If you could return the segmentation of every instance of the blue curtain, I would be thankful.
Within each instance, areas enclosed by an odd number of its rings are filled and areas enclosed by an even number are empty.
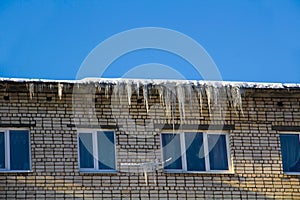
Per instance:
[[[93,148],[92,135],[91,133],[90,133],[80,133],[79,136],[79,150],[80,164],[80,168],[94,168]]]
[[[0,132],[0,168],[5,168],[5,145],[4,132]]]
[[[185,133],[185,146],[187,150],[186,149],[187,168],[188,171],[205,171],[205,161],[203,143],[203,134],[201,133]]]
[[[299,135],[297,134],[280,134],[280,138],[282,157],[283,171],[286,172],[300,172],[300,150]]]
[[[29,170],[30,168],[30,163],[29,136],[29,132],[25,130],[12,130],[8,133],[10,133],[10,169],[13,170]]]
[[[209,155],[210,169],[213,170],[228,170],[228,161],[226,143],[226,137],[225,135],[209,134],[208,135],[208,143]]]
[[[163,149],[162,148],[163,153],[164,169],[173,169],[175,170],[182,169],[182,160],[180,142],[180,134],[175,134],[169,133],[167,134],[161,134],[162,141],[162,145]]]
[[[97,134],[98,154],[98,161],[99,169],[104,169],[111,170],[115,169],[115,145],[114,132],[112,131],[104,131],[106,132],[100,131]]]

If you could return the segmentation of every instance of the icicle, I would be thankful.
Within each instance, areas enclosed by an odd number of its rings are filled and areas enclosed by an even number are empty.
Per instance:
[[[60,101],[62,98],[62,94],[63,84],[58,83],[58,94]]]
[[[213,102],[213,105],[214,107],[218,105],[219,105],[219,94],[220,88],[213,87],[213,100],[212,98]]]
[[[138,100],[140,98],[139,91],[139,89],[140,85],[138,81],[135,85],[135,87],[137,98]]]
[[[222,95],[222,88],[219,87],[214,85],[205,85],[205,90],[207,98],[208,103],[208,107],[210,118],[216,117],[216,112],[219,110],[220,118],[222,115],[222,110],[221,103],[220,99]],[[219,109],[217,109],[218,107]]]
[[[144,85],[143,86],[143,90],[144,102],[146,106],[147,114],[149,110],[148,99],[148,85],[146,84]]]
[[[118,93],[119,97],[121,103],[122,101],[123,95],[125,94],[124,90],[125,91],[124,83],[120,83],[122,84],[119,84],[119,95]]]
[[[34,83],[30,83],[29,86],[29,91],[30,99],[32,99],[34,95]]]
[[[184,90],[185,88],[185,95],[186,99],[185,102],[188,102],[186,103],[191,104],[192,100],[193,89],[192,85],[185,85]]]
[[[132,87],[131,83],[127,82],[126,87],[128,101],[128,105],[131,105],[131,101],[132,91]]]
[[[230,106],[233,107],[233,102],[232,91],[231,93],[232,87],[231,86],[227,86],[225,87],[227,98],[228,101]]]
[[[216,113],[219,109],[219,114],[220,114],[219,116],[221,117],[221,105],[219,99],[220,101],[220,94],[221,88],[217,87],[213,87],[213,99],[212,97],[213,103],[213,110],[212,108],[213,112],[213,117],[217,117],[216,116],[217,113]],[[218,110],[216,109],[219,108]]]
[[[176,90],[177,94],[176,95],[178,100],[179,110],[180,115],[180,119],[181,125],[185,119],[185,93],[184,89],[182,85],[177,85]]]
[[[156,173],[158,169],[159,163],[157,159],[155,159],[154,166],[153,165],[154,169],[154,173],[155,172],[153,177],[154,183],[154,185],[157,185],[157,180],[156,182],[157,174],[158,173]]]
[[[147,172],[148,168],[147,170],[148,166],[147,168],[147,163],[143,165],[144,178],[146,186],[148,186],[148,174]]]
[[[238,99],[239,104],[238,104],[242,115],[244,118],[244,114],[242,104],[242,97],[240,88],[238,86],[238,95],[239,93],[238,97],[239,101]]]
[[[44,87],[44,84],[38,84],[37,87],[37,93],[42,92]]]
[[[237,116],[238,114],[238,110],[239,108],[242,114],[243,116],[244,114],[243,115],[242,105],[242,101],[239,87],[233,87],[231,88],[231,92],[233,103],[233,108]]]
[[[208,109],[211,117],[211,109],[212,111],[211,106],[211,101],[212,97],[211,86],[206,85],[205,88],[207,99],[208,105]]]
[[[164,99],[163,94],[164,96],[164,87],[162,86],[158,86],[158,89],[157,87],[160,99],[160,104],[161,102],[162,106],[165,106]]]
[[[127,92],[126,88],[125,90],[125,84],[123,82],[119,82],[115,84],[113,90],[114,95],[115,99],[115,101],[121,103],[119,104],[123,104],[123,101],[122,100],[124,96]]]
[[[172,114],[171,112],[172,116],[172,121],[173,129],[173,133],[175,133],[175,118],[176,104],[176,97],[174,94],[173,97],[174,95],[173,100],[173,104],[170,105],[172,105],[171,110]]]
[[[109,96],[110,84],[106,84],[105,87],[105,95],[108,100]]]
[[[198,86],[197,88],[196,86],[196,89],[198,93],[200,108],[200,112],[202,116],[203,112],[203,91],[202,86]]]
[[[232,87],[231,90],[231,94],[233,102],[232,100],[232,106],[237,116],[238,113],[237,112],[238,101],[237,98],[238,92],[236,87]]]
[[[98,85],[97,88],[98,92],[100,93],[102,89],[100,85]]]
[[[185,112],[184,116],[188,116],[186,114],[186,111],[187,109],[191,111],[192,101],[193,97],[195,93],[194,89],[192,84],[186,84],[184,85],[185,95],[185,100],[184,104],[185,102],[184,114]]]
[[[112,98],[113,96],[115,101],[120,103],[119,92],[119,85],[118,82],[115,86],[114,84],[113,91]],[[105,93],[107,96],[106,97],[108,98],[108,90],[106,85],[105,89]]]
[[[115,90],[117,95],[116,96],[118,99],[120,104],[122,101],[122,91],[123,93],[122,83],[118,82],[114,87],[114,92]]]
[[[176,106],[176,93],[175,86],[170,84],[168,85],[166,85],[166,87],[163,93],[163,100],[165,108],[166,117],[170,123],[172,119],[173,123],[174,126],[174,113]]]
[[[219,98],[218,96],[219,102],[218,101],[219,107],[219,115],[222,120],[224,116],[225,117],[224,115],[223,117],[223,108],[227,106],[226,102],[224,105],[224,101],[223,99],[224,97],[227,101],[227,91],[226,86],[223,86],[219,88],[219,93],[218,91]]]

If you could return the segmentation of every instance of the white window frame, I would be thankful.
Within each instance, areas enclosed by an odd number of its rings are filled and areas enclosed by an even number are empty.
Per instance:
[[[171,131],[164,131],[160,134],[180,134],[180,139],[181,155],[182,169],[178,170],[179,169],[164,169],[164,164],[163,167],[163,171],[167,173],[207,173],[228,174],[233,174],[234,172],[233,165],[233,161],[231,156],[229,140],[229,134],[228,132],[220,131],[209,131],[193,130],[175,131],[175,133],[172,129]],[[185,133],[202,133],[203,137],[203,143],[205,159],[205,167],[206,171],[191,171],[187,170],[186,148],[185,145]],[[208,140],[207,136],[210,134],[221,135],[225,135],[226,141],[227,160],[228,166],[228,170],[212,170],[210,169],[210,165],[208,149]],[[163,154],[162,136],[161,138],[160,136],[161,144],[161,156],[162,160],[164,159]]]
[[[1,128],[0,131],[2,133],[4,133],[4,148],[5,164],[5,168],[0,168],[0,173],[14,172],[23,172],[21,173],[28,172],[32,172],[31,154],[31,139],[30,132],[28,129],[12,128]],[[10,167],[10,131],[14,131],[15,130],[28,131],[29,151],[29,169],[23,170],[14,170],[10,169],[11,165]]]
[[[78,129],[77,132],[78,159],[78,164],[79,172],[88,173],[113,173],[117,172],[117,161],[116,142],[116,134],[114,130],[106,129]],[[114,150],[115,156],[114,154],[115,164],[114,169],[109,170],[107,169],[99,169],[98,160],[95,158],[98,158],[98,151],[97,136],[97,132],[113,132],[114,134]],[[79,134],[92,134],[93,152],[93,156],[94,168],[80,168],[80,158],[79,139]]]
[[[300,132],[290,131],[291,132],[287,131],[283,131],[279,132],[279,138],[280,136],[280,135],[289,134],[299,135],[298,136],[299,142],[300,144]],[[291,175],[300,175],[300,172],[284,172],[283,169],[283,162],[282,165],[282,171],[284,174]],[[282,160],[281,144],[280,142],[280,146],[281,160]],[[280,138],[279,139],[280,141]]]

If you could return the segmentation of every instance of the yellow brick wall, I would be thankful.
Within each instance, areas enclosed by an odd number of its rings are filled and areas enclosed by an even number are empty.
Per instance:
[[[199,125],[220,124],[233,125],[234,129],[228,131],[230,140],[230,148],[234,170],[234,174],[210,174],[164,173],[160,167],[158,171],[148,173],[148,185],[146,185],[141,169],[121,165],[121,163],[152,161],[156,159],[161,161],[160,140],[161,125],[167,124],[163,108],[159,103],[159,96],[154,92],[149,100],[150,109],[147,113],[143,100],[139,102],[134,94],[132,98],[132,103],[129,107],[124,97],[123,103],[106,96],[104,91],[97,91],[96,95],[91,98],[95,105],[93,109],[89,110],[90,102],[86,102],[88,93],[83,91],[76,105],[78,113],[73,113],[74,105],[72,91],[73,85],[71,84],[64,88],[62,99],[57,96],[57,90],[55,86],[51,88],[40,83],[35,83],[36,90],[31,100],[26,83],[1,83],[0,84],[0,125],[3,129],[6,126],[16,127],[20,126],[29,127],[31,138],[32,173],[6,173],[0,172],[0,199],[124,199],[300,199],[300,175],[287,175],[283,173],[279,137],[279,132],[273,126],[300,127],[300,90],[258,89],[246,89],[242,99],[244,116],[239,111],[238,116],[231,108],[226,107],[224,113],[225,121],[219,120],[211,121],[206,105],[201,114],[196,99],[186,111],[186,121],[183,123],[195,128]],[[110,174],[87,174],[79,173],[78,164],[77,139],[77,128],[100,127],[114,127],[116,134],[116,143],[118,172]],[[175,118],[175,124],[180,123],[178,109]]]

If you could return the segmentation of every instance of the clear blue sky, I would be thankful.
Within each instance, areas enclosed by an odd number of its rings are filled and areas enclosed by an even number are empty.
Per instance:
[[[268,0],[230,1],[216,0],[204,1],[196,0],[192,1],[158,0],[99,1],[93,0],[88,1],[70,0],[29,0],[9,1],[1,0],[0,5],[0,77],[38,78],[55,79],[75,79],[80,66],[84,59],[94,47],[104,40],[115,34],[129,29],[141,27],[162,27],[172,29],[183,33],[194,39],[206,49],[216,64],[224,80],[233,81],[291,82],[300,82],[300,0]],[[185,61],[169,53],[156,50],[143,50],[125,55],[115,62],[113,67],[105,73],[105,77],[120,77],[124,71],[118,70],[127,65],[126,71],[132,66],[153,62],[176,67],[190,79],[198,79]]]

